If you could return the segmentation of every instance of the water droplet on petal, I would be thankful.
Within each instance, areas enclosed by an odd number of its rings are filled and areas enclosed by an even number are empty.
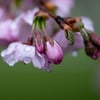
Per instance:
[[[8,66],[14,66],[14,65],[17,61],[15,59],[11,59],[6,62],[10,65]]]
[[[4,57],[6,53],[6,50],[5,50],[1,52],[1,56]]]
[[[23,60],[25,64],[27,64],[31,62],[31,58],[27,57],[26,56]]]

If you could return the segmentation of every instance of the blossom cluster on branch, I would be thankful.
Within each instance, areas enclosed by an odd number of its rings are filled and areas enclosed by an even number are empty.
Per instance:
[[[0,0],[0,46],[4,47],[6,49],[1,52],[1,56],[6,63],[10,66],[14,66],[15,64],[16,63],[21,61],[25,63],[26,64],[33,63],[34,67],[41,69],[48,70],[46,71],[51,71],[52,69],[51,65],[54,64],[60,64],[64,58],[64,54],[69,53],[73,53],[74,55],[82,48],[84,49],[87,55],[93,59],[97,59],[100,55],[99,50],[100,52],[100,38],[95,34],[92,21],[89,18],[85,17],[68,17],[70,14],[71,10],[74,6],[74,0]]]

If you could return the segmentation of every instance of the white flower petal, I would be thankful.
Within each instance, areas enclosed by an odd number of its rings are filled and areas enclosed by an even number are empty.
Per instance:
[[[8,49],[6,49],[7,51],[6,50],[6,55],[10,54],[11,53],[15,50],[16,50],[16,48],[20,43],[19,42],[15,42],[15,43],[10,44]]]
[[[15,59],[11,59],[7,62],[9,65],[10,66],[14,66],[16,62],[16,60]]]
[[[50,64],[50,62],[49,64],[47,59],[43,68],[45,70],[49,72],[53,69],[52,68]]]
[[[22,44],[17,47],[19,48],[17,48],[19,53],[18,54],[20,60],[22,60],[28,57],[28,58],[32,58],[35,54],[35,47],[34,46],[30,46]]]
[[[13,54],[12,55],[6,56],[4,57],[4,61],[10,66],[15,66],[13,65],[17,62],[17,58],[16,60]]]
[[[9,45],[9,47],[1,52],[1,56],[4,57],[6,55],[8,55],[12,53],[15,49],[19,43],[20,42],[15,42],[17,43],[13,43]]]
[[[27,64],[31,62],[31,58],[30,57],[26,57],[24,58],[23,59],[24,63]]]
[[[42,68],[45,64],[45,60],[44,57],[37,54],[36,54],[32,60],[32,61],[34,65],[34,67],[38,68]]]
[[[4,57],[6,55],[6,51],[8,50],[4,50],[1,52],[1,56]]]
[[[2,51],[1,55],[6,63],[10,66],[13,66],[16,62],[21,61],[22,61],[26,64],[30,63],[32,61],[35,67],[39,68],[43,68],[41,67],[45,66],[45,60],[44,56],[43,56],[37,52],[35,51],[35,47],[30,45],[19,43],[21,42],[14,42],[16,43],[12,43],[9,47],[8,45],[8,49],[7,49],[3,51]]]
[[[1,53],[1,55],[6,63],[7,63],[11,66],[13,66],[16,62],[21,61],[25,61],[23,62],[27,64],[30,63],[35,54],[35,48],[36,47],[25,44],[23,44],[19,42],[15,42],[15,43],[10,44],[7,49],[3,50]]]

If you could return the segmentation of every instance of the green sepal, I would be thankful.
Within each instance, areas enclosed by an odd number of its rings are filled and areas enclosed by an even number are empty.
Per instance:
[[[89,40],[88,31],[84,28],[80,31],[82,37],[83,37],[84,42],[85,41],[88,41]]]
[[[42,25],[42,29],[46,28],[46,21],[43,17],[42,24],[41,22]]]
[[[84,28],[84,24],[81,22],[77,22],[76,21],[75,26],[79,26],[80,28],[80,30]]]
[[[72,31],[65,31],[66,35],[65,33],[67,40],[68,38],[68,43],[71,45],[75,44],[74,43],[74,35]]]
[[[36,28],[40,31],[42,31],[46,26],[46,22],[44,18],[39,16],[36,16],[33,21],[33,25],[32,25],[34,30],[34,28]]]
[[[36,27],[37,17],[35,17],[32,23],[32,32]]]

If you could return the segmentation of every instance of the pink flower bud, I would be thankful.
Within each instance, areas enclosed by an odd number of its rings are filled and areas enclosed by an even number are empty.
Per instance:
[[[36,32],[35,37],[35,45],[36,49],[39,53],[43,53],[44,51],[44,44],[43,40],[38,32],[37,34]]]
[[[99,48],[91,43],[90,41],[86,41],[85,44],[85,50],[86,54],[92,58],[93,59],[98,59],[100,55],[99,50]]]
[[[93,32],[92,31],[89,35],[88,33],[90,41],[99,48],[100,48],[100,37],[96,34]]]
[[[56,64],[60,64],[62,61],[63,57],[63,53],[62,49],[59,44],[55,41],[54,42],[52,45],[48,40],[46,43],[46,52],[45,50],[46,56],[47,56],[49,61],[52,63]]]

